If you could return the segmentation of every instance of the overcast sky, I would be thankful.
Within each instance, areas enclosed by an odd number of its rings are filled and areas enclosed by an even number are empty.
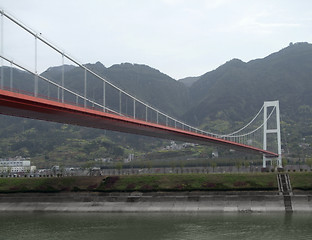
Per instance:
[[[258,58],[262,58],[287,46],[292,42],[312,42],[312,0],[180,0],[0,0],[0,7],[71,55],[83,63],[94,63],[100,60],[106,67],[125,62],[146,64],[176,79],[192,76],[198,76],[214,69],[229,60],[236,58],[246,61]],[[4,37],[5,53],[13,41],[9,38],[15,37],[15,32],[8,30],[8,24],[4,21]],[[49,57],[40,58],[41,63],[52,65],[60,65],[62,61],[53,63],[49,61]],[[18,56],[28,55],[25,47],[18,50]],[[23,42],[24,38],[19,36],[15,38]]]

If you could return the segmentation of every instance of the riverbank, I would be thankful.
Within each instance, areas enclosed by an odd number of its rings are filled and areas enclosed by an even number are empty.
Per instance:
[[[162,174],[158,175],[120,176],[80,177],[46,178],[0,178],[0,211],[44,211],[77,212],[283,212],[287,210],[285,196],[278,190],[277,177],[276,173],[264,173],[260,174]],[[290,178],[294,190],[287,199],[287,204],[291,206],[293,211],[312,212],[312,173],[291,173]]]

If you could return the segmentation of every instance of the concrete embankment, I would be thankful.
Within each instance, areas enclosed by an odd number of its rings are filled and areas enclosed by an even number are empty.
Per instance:
[[[73,212],[175,212],[270,212],[281,212],[285,211],[284,198],[278,192],[270,191],[264,192],[258,191],[244,192],[158,192],[142,193],[138,192],[126,193],[77,192],[55,193],[22,193],[0,194],[0,211],[50,211]],[[291,195],[293,211],[312,211],[312,194],[300,193]]]

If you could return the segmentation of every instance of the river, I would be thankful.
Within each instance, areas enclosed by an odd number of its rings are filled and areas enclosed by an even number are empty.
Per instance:
[[[274,214],[260,213],[198,213],[194,214],[188,213],[123,213],[48,213],[44,212],[28,213],[1,212],[0,225],[1,229],[0,233],[1,239],[20,239],[27,240],[29,239],[54,240],[64,239],[69,240],[73,239],[77,240],[84,239],[103,239],[107,240],[114,239],[141,239],[154,240],[158,239],[169,240],[184,240],[188,239],[192,240],[203,239],[275,239],[312,239],[312,214],[290,214],[278,213]]]

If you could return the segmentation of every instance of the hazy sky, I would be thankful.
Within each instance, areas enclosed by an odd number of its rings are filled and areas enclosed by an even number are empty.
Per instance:
[[[176,79],[191,76],[201,75],[216,68],[227,61],[236,58],[246,61],[258,58],[262,58],[289,45],[290,42],[312,42],[312,0],[190,0],[0,0],[0,7],[11,14],[68,53],[83,63],[101,61],[106,67],[124,62],[145,64],[157,69]],[[9,31],[6,22],[4,22],[4,36],[5,46],[10,46],[15,35],[15,31]],[[49,57],[43,57],[40,61],[46,64],[62,64],[49,62]],[[23,47],[17,51],[20,56],[27,55]],[[23,37],[15,37],[20,43]]]

